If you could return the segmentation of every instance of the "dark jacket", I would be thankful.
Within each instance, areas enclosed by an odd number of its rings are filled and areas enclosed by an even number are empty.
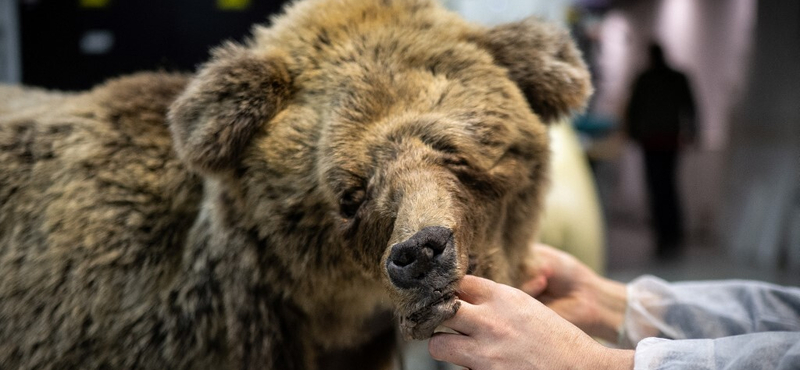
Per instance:
[[[646,150],[677,150],[682,135],[693,140],[695,134],[695,103],[687,77],[680,72],[672,69],[665,65],[661,65],[648,69],[639,76],[635,82],[627,111],[628,134]]]

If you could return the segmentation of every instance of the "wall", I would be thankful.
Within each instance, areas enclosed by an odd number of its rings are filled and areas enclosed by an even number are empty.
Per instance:
[[[727,156],[723,214],[719,225],[725,244],[734,256],[751,264],[772,268],[785,266],[800,271],[800,63],[800,2],[788,0],[758,2],[758,19],[751,78],[740,108],[732,120],[729,151]]]
[[[755,20],[756,0],[660,0],[656,1],[630,1],[607,13],[600,30],[601,50],[597,60],[600,71],[596,109],[598,113],[620,119],[626,106],[632,81],[646,65],[646,48],[650,40],[658,40],[663,46],[669,63],[689,74],[699,108],[698,124],[700,143],[684,152],[680,168],[684,210],[690,235],[701,238],[708,242],[713,239],[721,201],[720,196],[724,152],[728,146],[731,116],[742,97],[746,84]],[[630,143],[623,143],[618,160],[615,164],[616,176],[608,203],[612,205],[612,211],[638,219],[647,218],[647,208],[639,148]]]
[[[18,20],[15,0],[0,0],[0,82],[13,83],[18,83],[21,77],[21,73],[18,30]]]

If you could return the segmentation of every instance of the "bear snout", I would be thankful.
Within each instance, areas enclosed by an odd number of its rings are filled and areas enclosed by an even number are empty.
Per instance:
[[[407,289],[426,287],[432,289],[441,289],[451,281],[455,273],[456,257],[452,230],[439,226],[432,226],[423,228],[406,241],[395,244],[392,248],[386,264],[387,271],[391,282],[398,288]]]

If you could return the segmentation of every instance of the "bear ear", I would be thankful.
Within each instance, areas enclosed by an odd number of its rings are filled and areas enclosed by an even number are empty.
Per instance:
[[[174,141],[175,148],[180,158],[191,167],[197,170],[213,173],[234,167],[248,142],[259,129],[282,109],[290,94],[291,80],[283,60],[277,57],[258,56],[241,46],[229,43],[214,50],[210,61],[203,65],[184,91],[170,106],[168,118]]]
[[[498,64],[508,69],[509,77],[516,82],[526,97],[533,111],[546,122],[552,122],[583,108],[592,92],[590,74],[568,31],[552,23],[532,17],[518,22],[496,26],[478,38],[478,44],[490,52]]]

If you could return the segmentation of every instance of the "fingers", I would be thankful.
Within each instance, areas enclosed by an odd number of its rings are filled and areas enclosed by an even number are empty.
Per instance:
[[[496,313],[505,306],[521,307],[532,302],[539,303],[525,293],[516,289],[484,279],[474,278],[467,279],[466,283],[462,282],[461,287],[465,287],[466,293],[459,293],[460,297],[470,293],[475,293],[470,296],[472,302],[461,299],[459,309],[453,317],[443,322],[442,325],[465,335],[474,336],[495,324]],[[491,293],[484,292],[483,289],[492,289]]]
[[[538,243],[534,248],[533,253],[537,265],[537,272],[548,276],[553,274],[555,269],[556,269],[560,266],[562,262],[561,260],[565,254],[565,253],[552,247]]]
[[[553,303],[558,301],[558,299],[548,294],[542,294],[536,297],[536,299],[541,303],[547,307],[552,309],[552,307],[550,307]]]
[[[559,257],[561,252],[547,245],[537,243],[532,246],[532,251],[531,260],[527,261],[525,273],[529,279],[523,283],[520,289],[532,296],[536,297],[543,293],[547,288],[549,279],[554,275],[555,271],[558,267]]]
[[[481,324],[482,317],[479,313],[480,309],[476,306],[467,302],[462,301],[460,306],[455,316],[443,322],[442,325],[464,335],[471,335],[475,333]]]
[[[435,360],[444,361],[469,368],[474,361],[474,354],[477,353],[478,345],[474,339],[464,335],[442,333],[438,333],[432,336],[428,344],[430,354]]]
[[[492,295],[492,291],[497,283],[490,280],[470,275],[466,275],[461,280],[457,292],[459,298],[466,302],[474,304],[479,304],[489,299]]]
[[[560,253],[562,253],[557,249],[551,246],[544,244],[540,243],[536,243],[534,247],[536,253],[539,253],[544,254],[549,256],[556,255]]]
[[[548,277],[543,274],[538,274],[533,278],[522,284],[521,288],[519,289],[534,297],[536,297],[540,295],[546,290],[548,281]]]
[[[478,305],[485,303],[491,299],[499,285],[493,281],[475,276],[467,275],[462,278],[457,289],[457,294],[461,302],[460,306],[455,316],[443,322],[442,325],[463,334],[468,335],[474,334],[482,323],[484,318],[480,313],[481,309]]]

